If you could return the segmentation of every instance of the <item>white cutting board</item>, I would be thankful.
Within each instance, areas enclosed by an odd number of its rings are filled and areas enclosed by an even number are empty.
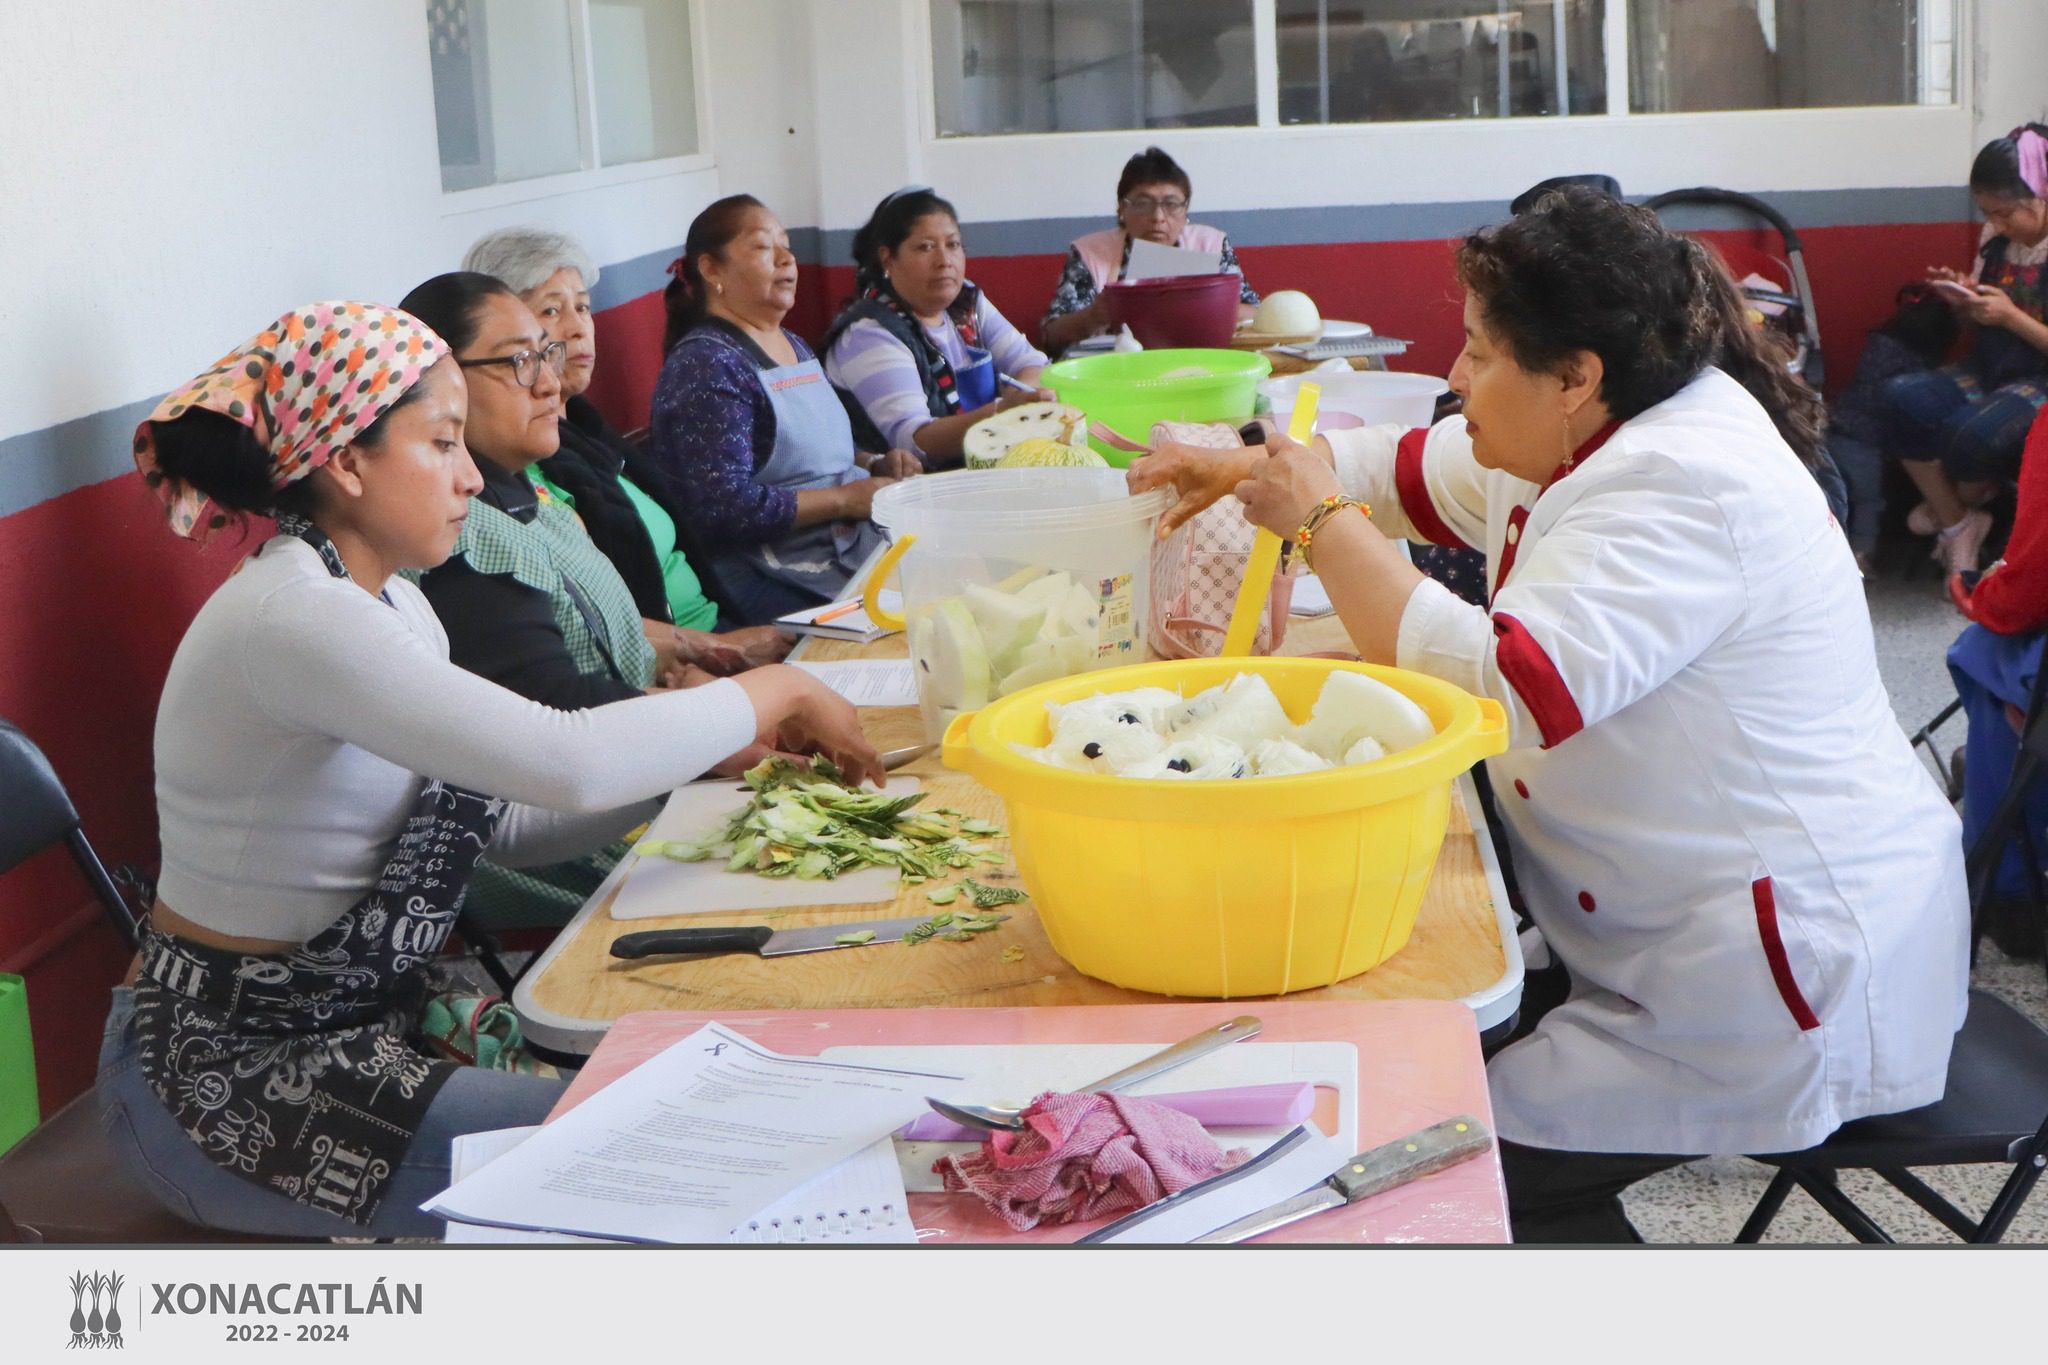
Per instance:
[[[962,1082],[949,1082],[936,1098],[1021,1107],[1042,1091],[1079,1087],[1159,1052],[1164,1043],[917,1045],[849,1045],[826,1048],[820,1057],[867,1065],[959,1074]],[[1334,1042],[1241,1042],[1135,1086],[1127,1093],[1151,1095],[1280,1082],[1306,1082],[1337,1091],[1337,1138],[1345,1151],[1357,1151],[1358,1052],[1354,1043]],[[931,1167],[943,1157],[973,1150],[975,1143],[897,1140],[895,1147],[908,1192],[939,1192],[943,1187]],[[1221,1129],[1214,1135],[1226,1149],[1241,1146],[1260,1152],[1289,1129]]]
[[[727,871],[723,859],[688,864],[658,855],[632,855],[609,913],[614,920],[780,909],[803,906],[888,904],[899,895],[898,872],[892,868],[864,868],[827,881],[764,877]],[[691,784],[674,791],[644,839],[696,841],[722,831],[751,795],[737,779]],[[883,790],[892,795],[908,795],[921,789],[916,778],[892,778]]]

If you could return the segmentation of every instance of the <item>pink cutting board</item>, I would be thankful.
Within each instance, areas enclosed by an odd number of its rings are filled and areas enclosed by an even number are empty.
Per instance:
[[[830,1046],[856,1044],[1174,1042],[1238,1012],[1254,1012],[1263,1020],[1265,1041],[1345,1041],[1357,1045],[1359,1146],[1369,1148],[1455,1115],[1470,1114],[1492,1124],[1475,1018],[1464,1004],[1445,1001],[1317,1002],[1259,1001],[1088,1007],[697,1012],[645,1012],[625,1015],[614,1024],[550,1117],[557,1117],[612,1080],[712,1020],[782,1053],[813,1056]],[[1264,1241],[1331,1243],[1502,1243],[1510,1240],[1497,1154],[1489,1155],[1392,1191],[1303,1221],[1268,1236]],[[968,1195],[912,1194],[909,1207],[921,1241],[932,1245],[1072,1241],[1100,1224],[1080,1223],[1016,1234]]]

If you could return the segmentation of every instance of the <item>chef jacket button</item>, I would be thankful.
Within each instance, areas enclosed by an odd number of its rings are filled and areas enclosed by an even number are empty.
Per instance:
[[[1577,898],[1580,908],[1587,913],[1593,913],[1596,908],[1594,897],[1588,891],[1581,891]]]
[[[1523,780],[1518,778],[1513,783],[1514,789],[1518,795],[1524,799],[1529,799],[1530,795],[1529,789]]]
[[[1518,543],[1520,532],[1520,526],[1511,522],[1506,529],[1506,542],[1511,545]]]

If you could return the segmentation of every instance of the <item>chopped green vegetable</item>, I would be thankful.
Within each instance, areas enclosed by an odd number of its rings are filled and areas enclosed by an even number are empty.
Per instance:
[[[961,884],[968,892],[973,904],[978,908],[984,910],[1029,899],[1027,893],[1019,888],[990,886],[966,877]]]
[[[1001,956],[1003,961],[1008,962],[1022,961],[1026,955],[1025,949],[1020,945],[1013,944],[1005,948]]]
[[[1002,835],[998,827],[950,809],[916,810],[926,793],[899,795],[844,786],[841,773],[827,760],[818,759],[808,769],[775,755],[747,773],[745,779],[754,796],[717,834],[699,841],[646,840],[634,846],[633,852],[688,862],[722,859],[728,871],[825,881],[865,866],[893,867],[904,885],[916,885],[944,875],[947,870],[971,868],[1003,860],[963,835]],[[954,891],[932,902],[944,905],[958,894]]]
[[[876,936],[874,930],[864,930],[838,935],[835,939],[836,944],[848,946],[857,946],[872,942]]]
[[[1009,917],[1005,915],[964,910],[957,913],[943,912],[915,926],[903,935],[901,942],[907,946],[916,946],[935,937],[951,942],[966,942],[981,934],[997,927]]]
[[[933,888],[926,892],[926,897],[931,904],[938,906],[951,905],[959,896],[959,887],[950,885]]]

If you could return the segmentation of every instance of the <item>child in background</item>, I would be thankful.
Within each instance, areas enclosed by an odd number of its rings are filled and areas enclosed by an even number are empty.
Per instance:
[[[1940,298],[1978,328],[1967,356],[1958,364],[1895,379],[1886,386],[1888,453],[1900,460],[1925,499],[1907,520],[1914,532],[1937,537],[1933,553],[1950,573],[1976,569],[1992,518],[1981,506],[2017,474],[2028,427],[2048,396],[2048,299],[2044,299],[2042,265],[2048,258],[2048,126],[2030,123],[1983,147],[1969,176],[1972,197],[1986,221],[1976,273],[1968,278],[1941,267],[1928,272]]]

